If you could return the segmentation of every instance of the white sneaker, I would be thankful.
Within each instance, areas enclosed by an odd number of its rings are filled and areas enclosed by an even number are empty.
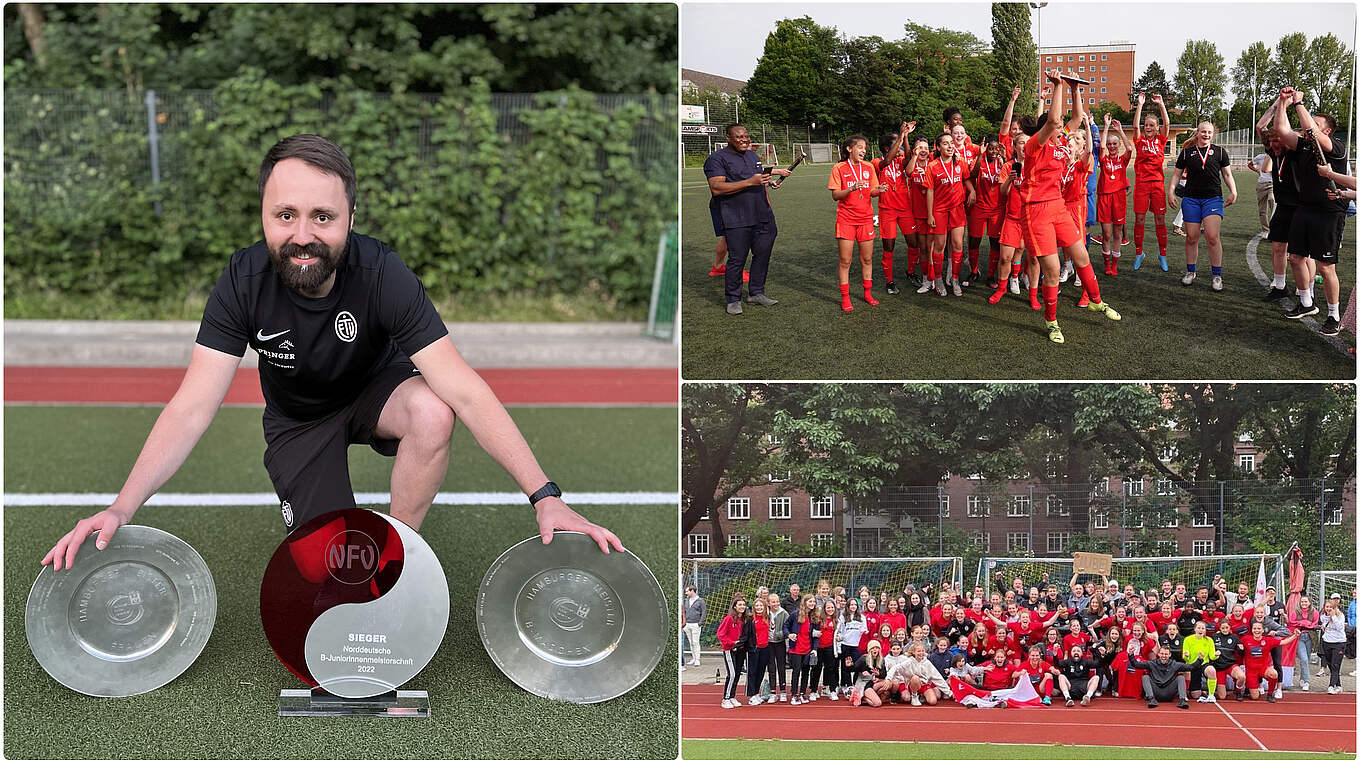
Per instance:
[[[1333,695],[1339,692],[1339,688],[1335,687],[1329,686],[1326,692],[1330,695]]]
[[[1274,696],[1277,701],[1283,699],[1283,693],[1282,688],[1277,686],[1276,690],[1274,692]]]
[[[758,696],[749,697],[747,705],[751,706],[757,706],[763,703],[764,700]]]
[[[1030,285],[1028,276],[1024,273],[1020,273],[1019,278],[1020,286],[1025,290],[1029,289]]]
[[[787,696],[785,693],[781,692],[778,696],[778,701],[781,702],[787,702]]]
[[[922,702],[917,694],[912,694],[910,702],[912,706],[921,706]]]
[[[1187,271],[1181,279],[1181,285],[1191,285],[1194,281],[1196,277],[1196,272]]]
[[[829,696],[830,701],[838,701],[839,697],[837,691],[832,691]]]
[[[947,295],[947,293],[944,278],[937,278],[935,281],[935,287],[937,294],[943,297]]]
[[[1217,702],[1216,695],[1210,694],[1206,696],[1204,702],[1212,704]]]
[[[1017,278],[1013,277],[1009,279],[1009,292],[1013,295],[1018,295],[1020,292],[1019,282]]]
[[[1068,281],[1073,273],[1070,262],[1063,265],[1060,271],[1059,278],[1059,283],[1064,283]]]
[[[816,701],[819,697],[819,693],[815,691],[808,695],[808,701]]]
[[[1081,700],[1081,706],[1089,706],[1091,698],[1091,695],[1088,693],[1083,696]]]
[[[957,279],[952,282],[952,289],[953,295],[957,297],[961,297],[963,293],[962,289],[958,280]]]
[[[1209,700],[1207,696],[1200,696],[1195,700],[1199,703],[1207,703]]]
[[[726,709],[730,709],[736,707],[735,700],[728,699],[724,699],[721,705],[722,708]]]
[[[1302,683],[1301,688],[1302,691],[1306,692],[1310,691],[1310,683],[1306,681]]]
[[[1223,291],[1223,281],[1221,276],[1216,275],[1212,277],[1211,284],[1211,289],[1215,291]]]
[[[933,280],[923,280],[922,285],[915,291],[919,294],[929,293],[933,288]]]

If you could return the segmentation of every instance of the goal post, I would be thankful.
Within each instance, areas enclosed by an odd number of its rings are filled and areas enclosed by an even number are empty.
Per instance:
[[[1249,554],[1163,557],[1113,558],[1109,579],[1118,581],[1121,589],[1131,582],[1138,592],[1159,588],[1162,581],[1169,579],[1173,583],[1184,583],[1192,593],[1196,587],[1209,585],[1217,574],[1227,579],[1229,591],[1235,592],[1238,583],[1245,582],[1254,590],[1259,569],[1264,556],[1267,582],[1279,589],[1284,578],[1282,554]],[[1022,578],[1027,587],[1034,585],[1048,572],[1050,582],[1065,587],[1070,585],[1073,568],[1073,558],[1005,558],[983,557],[979,562],[976,583],[990,592],[994,586],[995,573],[1000,572],[1008,589],[1014,577]]]
[[[692,585],[705,601],[705,616],[701,626],[701,651],[709,651],[717,646],[716,630],[736,593],[743,593],[750,603],[759,587],[763,586],[785,598],[790,584],[798,584],[804,593],[815,593],[818,582],[824,579],[833,587],[844,586],[847,598],[856,597],[860,586],[867,586],[874,597],[885,591],[896,597],[909,584],[917,588],[929,584],[938,588],[943,580],[958,586],[963,581],[963,563],[961,557],[930,557],[925,558],[890,558],[686,559],[682,561],[681,590]]]
[[[1313,606],[1320,609],[1326,599],[1334,593],[1339,594],[1341,598],[1343,612],[1352,599],[1356,587],[1357,573],[1354,569],[1345,571],[1309,571],[1305,588],[1313,602]]]

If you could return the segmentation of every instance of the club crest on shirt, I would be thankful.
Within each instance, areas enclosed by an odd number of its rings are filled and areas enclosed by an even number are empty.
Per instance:
[[[354,341],[357,336],[358,327],[357,321],[349,311],[342,311],[337,316],[335,322],[335,331],[338,337],[343,341],[348,343]]]

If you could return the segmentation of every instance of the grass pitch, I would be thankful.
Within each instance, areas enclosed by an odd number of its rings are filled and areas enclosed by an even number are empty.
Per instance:
[[[1191,288],[1179,284],[1184,271],[1184,239],[1169,231],[1167,273],[1156,264],[1156,240],[1151,218],[1146,221],[1144,267],[1133,272],[1133,243],[1124,248],[1118,277],[1099,276],[1102,297],[1124,316],[1120,323],[1074,306],[1080,290],[1074,278],[1062,287],[1058,317],[1067,342],[1059,346],[1048,341],[1041,313],[1030,310],[1027,295],[1007,296],[999,305],[988,305],[985,283],[966,288],[962,298],[919,295],[905,286],[906,246],[899,238],[894,265],[901,296],[884,294],[879,242],[874,252],[875,308],[864,303],[858,292],[858,264],[851,266],[853,313],[840,312],[833,230],[835,210],[826,187],[830,166],[801,167],[771,198],[779,228],[767,284],[767,294],[781,302],[773,308],[747,307],[739,318],[725,314],[722,278],[709,278],[715,240],[707,206],[710,195],[700,169],[682,170],[682,375],[687,379],[1198,379],[1354,379],[1356,362],[1302,324],[1283,318],[1280,305],[1260,301],[1265,292],[1249,271],[1245,251],[1258,226],[1253,172],[1236,173],[1239,201],[1226,209],[1223,231],[1225,290],[1210,291],[1207,249],[1200,241],[1200,277]],[[1339,275],[1343,310],[1355,283],[1355,219],[1347,222]],[[1271,272],[1269,244],[1262,241],[1255,255],[1263,270]],[[984,240],[979,259],[986,264],[989,243]],[[1343,333],[1344,340],[1353,347],[1355,336]]]
[[[75,521],[95,511],[86,507],[12,507],[4,510],[4,753],[11,758],[104,757],[522,757],[541,756],[674,758],[677,753],[676,641],[673,629],[666,656],[644,683],[621,698],[593,706],[551,702],[524,692],[504,677],[484,652],[473,619],[475,592],[487,567],[504,549],[537,532],[531,509],[525,507],[456,507],[435,505],[420,531],[441,558],[451,592],[450,626],[437,656],[409,685],[431,694],[432,717],[424,720],[290,719],[276,717],[278,691],[302,684],[276,660],[260,628],[257,597],[266,563],[285,533],[274,507],[142,507],[135,521],[170,531],[196,548],[213,571],[220,606],[212,637],[196,663],[175,681],[146,695],[101,700],[67,690],[42,671],[29,651],[24,625],[25,604],[42,556]],[[550,472],[571,490],[668,490],[675,487],[674,409],[519,408],[510,411]],[[148,408],[52,407],[6,407],[6,492],[117,491],[158,409]],[[167,491],[247,492],[272,490],[261,463],[260,409],[224,409]],[[674,603],[677,510],[666,506],[581,507],[581,513],[619,533],[624,545],[644,560]],[[462,429],[455,439],[447,491],[505,491],[514,487]],[[391,461],[360,447],[351,447],[355,490],[386,490]]]

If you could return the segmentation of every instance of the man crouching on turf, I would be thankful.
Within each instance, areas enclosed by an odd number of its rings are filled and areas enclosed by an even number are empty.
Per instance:
[[[416,275],[382,242],[353,232],[357,180],[351,162],[338,145],[321,136],[301,134],[284,139],[269,150],[258,172],[264,240],[235,253],[208,298],[192,356],[181,384],[156,421],[125,484],[110,507],[77,523],[40,561],[57,571],[71,567],[79,547],[92,532],[99,531],[96,547],[102,551],[116,532],[182,465],[221,405],[248,344],[257,350],[264,398],[265,466],[278,494],[284,523],[289,530],[321,514],[355,506],[346,454],[349,444],[366,444],[394,460],[391,479],[391,515],[418,530],[445,476],[454,421],[460,417],[484,450],[509,473],[534,505],[543,543],[550,543],[554,528],[588,533],[605,553],[623,546],[613,533],[584,519],[560,499],[561,491],[547,478],[511,418],[485,382],[461,357]]]

